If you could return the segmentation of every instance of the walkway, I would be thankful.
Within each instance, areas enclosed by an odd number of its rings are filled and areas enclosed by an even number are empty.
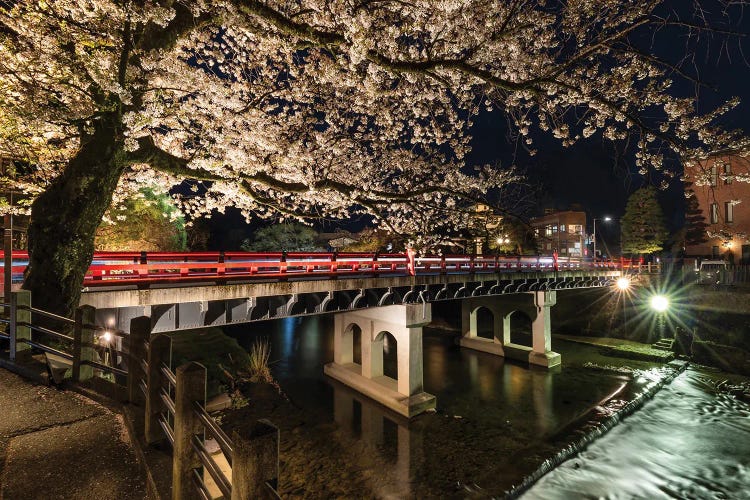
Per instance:
[[[146,487],[121,416],[78,394],[32,383],[4,369],[0,370],[0,497],[6,500],[25,499],[146,499]]]

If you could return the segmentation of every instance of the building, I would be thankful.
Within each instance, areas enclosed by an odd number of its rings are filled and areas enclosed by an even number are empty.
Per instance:
[[[706,224],[706,243],[686,243],[685,253],[689,257],[700,257],[724,258],[732,262],[750,263],[750,190],[748,175],[750,171],[750,152],[745,153],[730,153],[717,155],[704,159],[687,162],[685,166],[685,182],[686,196],[694,196]]]
[[[560,257],[575,257],[580,258],[586,256],[585,248],[586,238],[586,212],[577,210],[569,210],[565,211],[546,211],[545,215],[531,219],[530,223],[535,233],[539,253],[543,255],[551,255],[556,249]]]

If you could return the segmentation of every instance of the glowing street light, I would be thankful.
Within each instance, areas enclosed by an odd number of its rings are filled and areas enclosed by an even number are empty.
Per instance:
[[[620,291],[624,291],[629,289],[631,285],[631,280],[626,277],[622,277],[617,280],[616,284],[617,286]]]
[[[660,313],[664,312],[668,309],[669,305],[669,301],[667,297],[663,295],[658,294],[651,297],[650,301],[650,305],[653,310]]]
[[[594,218],[593,225],[593,261],[595,264],[597,256],[596,251],[596,221],[601,220],[605,222],[609,222],[613,219],[612,218],[608,216],[607,216],[600,219],[598,218]]]
[[[104,344],[108,344],[112,341],[113,337],[111,332],[107,331],[105,331],[99,338]]]

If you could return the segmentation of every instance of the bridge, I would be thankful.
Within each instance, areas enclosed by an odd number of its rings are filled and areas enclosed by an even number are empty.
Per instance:
[[[435,405],[435,397],[424,392],[422,385],[422,328],[430,322],[432,303],[461,298],[463,333],[459,345],[551,369],[560,364],[560,355],[551,350],[550,308],[555,305],[557,290],[611,286],[622,274],[622,265],[567,259],[557,261],[547,257],[515,257],[454,255],[419,257],[410,254],[205,252],[193,253],[97,252],[84,279],[80,305],[94,307],[96,323],[129,334],[131,321],[142,316],[150,318],[151,334],[312,314],[335,313],[334,362],[325,366],[325,373],[408,418]],[[532,318],[532,346],[514,345],[510,340],[510,317],[517,310]],[[383,375],[383,344],[387,333],[396,340],[398,375],[395,379]],[[493,314],[493,338],[487,339],[477,336],[477,318],[482,307]],[[29,256],[14,252],[13,279],[20,280]],[[353,347],[358,336],[361,363],[356,363]]]

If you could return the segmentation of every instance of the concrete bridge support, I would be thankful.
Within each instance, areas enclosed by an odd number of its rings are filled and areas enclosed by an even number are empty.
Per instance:
[[[556,304],[556,291],[533,291],[516,295],[516,300],[508,296],[501,300],[495,297],[473,297],[462,300],[462,336],[459,341],[460,346],[522,361],[528,361],[530,364],[549,368],[559,365],[561,361],[560,355],[551,350],[551,335],[550,308]],[[511,343],[511,315],[518,310],[532,319],[532,347]],[[478,337],[478,317],[480,308],[486,309],[493,315],[493,334],[491,339]],[[534,302],[528,300],[530,294]]]
[[[422,327],[431,321],[431,308],[429,303],[388,306],[347,312],[336,315],[334,321],[334,362],[323,367],[326,374],[404,416],[411,417],[435,406],[435,397],[423,391],[423,366]],[[383,357],[384,339],[388,332],[396,341],[397,375],[395,379],[385,375],[383,369]],[[355,363],[354,348],[355,326],[360,330],[361,364]]]

